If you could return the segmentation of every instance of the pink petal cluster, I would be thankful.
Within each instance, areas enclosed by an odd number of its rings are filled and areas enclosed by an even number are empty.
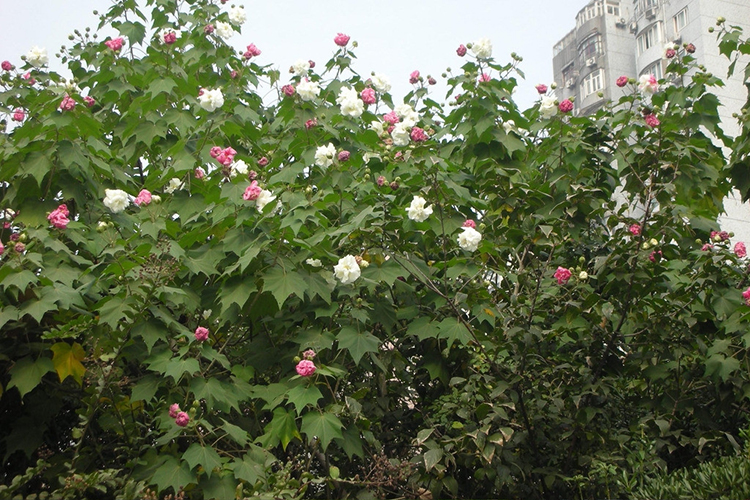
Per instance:
[[[86,96],[83,100],[87,107],[91,108],[92,107],[96,104],[96,102],[94,98],[90,96]]]
[[[21,108],[16,108],[13,113],[12,118],[15,121],[19,122],[23,121],[25,117],[25,113],[23,109]]]
[[[338,160],[341,162],[345,162],[349,160],[350,156],[350,152],[346,150],[342,150],[338,155]]]
[[[5,250],[5,246],[4,246],[1,241],[0,244],[0,255],[4,254]]]
[[[712,231],[710,234],[710,238],[711,240],[716,242],[727,241],[729,238],[729,233],[725,231],[717,232],[719,231]]]
[[[33,85],[37,82],[36,81],[33,77],[32,78],[30,72],[28,72],[23,75],[22,76],[23,79],[28,81],[27,82],[31,85]]]
[[[318,124],[318,122],[316,118],[314,118],[306,121],[305,126],[306,129],[309,130],[317,126]]]
[[[262,191],[256,180],[253,180],[249,186],[248,186],[243,194],[243,199],[247,201],[255,201],[260,195]]]
[[[415,142],[422,142],[427,141],[428,137],[424,130],[416,126],[412,128],[410,134],[411,140]]]
[[[368,87],[363,90],[360,95],[363,102],[368,105],[375,104],[376,100],[376,95],[374,89]]]
[[[653,251],[652,251],[649,257],[650,262],[655,262],[663,257],[662,251],[660,250],[655,250]]]
[[[114,39],[108,40],[104,42],[106,46],[115,52],[117,52],[121,50],[123,46],[124,41],[122,37],[119,37]]]
[[[180,411],[177,415],[175,419],[175,424],[178,426],[182,427],[186,427],[188,424],[190,420],[189,416],[186,412],[182,411]]]
[[[475,221],[471,219],[468,219],[463,223],[462,227],[468,227],[474,229],[476,228],[476,223]]]
[[[304,359],[306,359],[311,360],[315,358],[316,354],[316,352],[312,349],[306,349],[308,350],[304,351],[302,355]]]
[[[267,166],[269,162],[268,158],[264,156],[257,161],[257,164],[262,167]]]
[[[391,111],[383,116],[383,120],[387,123],[394,125],[400,121],[399,117],[395,111]]]
[[[302,359],[296,366],[296,371],[300,376],[305,377],[313,375],[316,371],[316,367],[312,361],[308,359]]]
[[[656,116],[656,115],[653,114],[649,114],[644,117],[645,122],[648,126],[652,128],[658,127],[660,124],[660,122]]]
[[[487,82],[491,81],[491,78],[489,74],[485,73],[483,73],[479,78],[479,82]]]
[[[336,37],[335,36],[334,41],[338,46],[345,47],[348,43],[351,38],[347,35],[342,33],[338,33]]]
[[[573,110],[573,102],[568,99],[564,99],[564,100],[560,102],[559,107],[560,112],[564,113],[568,113]]]
[[[175,43],[177,39],[177,34],[173,31],[169,31],[163,35],[163,41],[165,44],[170,45]]]
[[[210,155],[219,163],[225,166],[229,166],[233,162],[236,152],[233,148],[229,147],[223,149],[217,146],[213,146],[210,151]]]
[[[61,102],[59,106],[59,109],[63,111],[68,111],[72,110],[75,106],[76,102],[70,96],[66,95]]]
[[[204,179],[206,175],[205,170],[201,167],[197,167],[194,171],[194,177],[199,180],[200,180]]]
[[[380,175],[377,179],[376,182],[379,187],[381,187],[386,184],[387,180],[384,176]]]
[[[544,94],[548,91],[548,87],[544,84],[539,84],[535,86],[536,89],[539,94]]]
[[[200,342],[204,342],[208,339],[209,335],[209,331],[207,328],[203,327],[197,327],[194,334],[196,341]]]
[[[750,286],[749,288],[745,290],[742,294],[742,295],[745,300],[746,305],[750,306]]]
[[[420,73],[417,69],[410,74],[410,77],[409,82],[412,84],[414,84],[418,83],[420,75]]]
[[[696,50],[695,44],[689,43],[686,47],[685,49],[687,53],[693,54]]]
[[[144,206],[150,204],[152,200],[152,195],[147,189],[142,189],[139,193],[134,200],[134,204],[139,206],[144,205]]]
[[[713,245],[709,243],[705,243],[702,247],[701,250],[705,252],[706,251],[710,251],[713,247]]]
[[[747,253],[746,248],[744,242],[738,242],[734,247],[734,252],[736,256],[742,258],[746,257]]]
[[[179,404],[175,403],[169,406],[169,416],[174,419],[179,414],[181,410]]]
[[[467,48],[462,44],[456,49],[456,52],[459,57],[463,57],[465,56],[467,52]]]
[[[68,216],[70,215],[67,207],[65,204],[61,204],[54,210],[47,217],[53,227],[60,229],[66,229],[69,222]]]
[[[255,45],[251,43],[251,44],[247,46],[247,49],[243,56],[245,59],[249,59],[255,56],[260,56],[261,52]]]
[[[212,34],[215,30],[215,26],[212,24],[207,24],[203,29],[205,34]]]
[[[665,51],[665,54],[668,59],[669,59],[673,58],[676,54],[676,51],[672,48],[670,48]]]
[[[620,76],[616,81],[616,85],[619,87],[624,87],[628,82],[628,77],[626,76]]]
[[[282,90],[283,94],[289,97],[293,96],[295,93],[295,89],[293,85],[289,84],[282,86]]]
[[[641,226],[638,224],[632,224],[629,228],[629,232],[635,236],[639,236],[641,233]]]
[[[554,277],[557,281],[558,285],[562,285],[567,283],[570,278],[571,278],[572,274],[570,270],[559,266],[554,274]]]
[[[26,248],[24,243],[20,242],[19,242],[15,244],[14,249],[17,253],[22,253],[24,252]]]
[[[7,60],[0,63],[0,68],[5,71],[10,71],[15,67]]]

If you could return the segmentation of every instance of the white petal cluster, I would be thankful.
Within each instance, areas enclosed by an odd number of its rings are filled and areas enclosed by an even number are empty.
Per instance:
[[[400,123],[404,123],[406,127],[410,128],[416,125],[419,119],[418,113],[407,103],[404,103],[396,106],[394,110],[401,120]]]
[[[376,132],[379,136],[383,134],[385,130],[385,126],[383,122],[379,120],[374,120],[376,121],[371,122],[369,126],[370,129]]]
[[[462,232],[458,237],[458,243],[461,248],[467,251],[471,252],[476,251],[480,242],[481,242],[482,236],[477,230],[471,227],[463,227]]]
[[[336,148],[330,143],[326,146],[321,146],[316,149],[315,158],[315,164],[324,168],[329,166],[333,164],[333,160],[336,154]]]
[[[299,60],[292,65],[292,71],[295,76],[306,76],[310,69],[310,62],[305,60]]]
[[[478,58],[482,58],[485,59],[491,57],[492,53],[492,44],[489,38],[485,37],[473,42],[471,49],[472,53]]]
[[[313,267],[321,267],[322,265],[322,263],[320,259],[308,258],[305,262],[309,265]]]
[[[340,280],[342,284],[347,284],[352,283],[358,279],[361,274],[361,270],[354,256],[350,255],[346,255],[345,257],[342,257],[334,267],[334,274],[336,278]]]
[[[343,87],[340,91],[339,95],[335,101],[340,105],[342,114],[346,116],[350,116],[356,118],[362,115],[364,108],[364,102],[359,97],[357,91],[351,88]]]
[[[180,178],[172,178],[164,189],[164,193],[171,194],[177,190],[182,189],[184,185]]]
[[[114,214],[125,210],[130,203],[130,197],[125,191],[117,189],[105,189],[105,197],[103,201],[104,205],[110,209]]]
[[[224,104],[224,98],[221,90],[217,88],[218,89],[203,89],[202,95],[198,96],[198,100],[202,108],[210,112],[212,112]]]
[[[557,113],[558,108],[555,102],[555,97],[545,95],[541,97],[540,112],[544,118],[549,118],[553,116]]]
[[[391,91],[391,84],[389,79],[384,75],[376,73],[371,78],[372,83],[376,91],[383,93]]]
[[[238,175],[246,176],[249,171],[249,166],[244,161],[240,159],[233,162],[230,167],[230,177],[234,177]]]
[[[426,220],[433,212],[432,205],[426,206],[426,201],[423,197],[419,196],[414,196],[409,208],[407,210],[408,218],[417,222],[422,222]]]
[[[217,34],[222,38],[226,40],[232,37],[235,33],[235,32],[230,23],[223,22],[218,20],[215,24],[215,29]]]
[[[235,26],[241,26],[245,22],[247,18],[244,7],[245,6],[234,6],[229,9],[228,15],[230,22]]]
[[[276,196],[273,195],[271,191],[263,189],[257,199],[255,200],[258,211],[262,211],[265,206],[276,199]]]
[[[658,82],[656,78],[653,74],[645,74],[640,76],[638,86],[640,91],[650,94],[654,94],[658,89]]]
[[[507,134],[514,130],[515,126],[515,122],[512,120],[508,120],[504,122],[503,123],[503,127],[506,133]]]
[[[47,52],[45,48],[40,48],[34,45],[26,55],[26,61],[30,64],[35,67],[40,67],[46,65],[48,62],[48,57]]]
[[[409,130],[405,122],[400,122],[396,124],[391,132],[391,137],[393,141],[393,145],[398,146],[405,146],[409,144],[410,139],[410,135]]]
[[[305,79],[299,83],[296,88],[297,93],[299,94],[302,100],[306,101],[310,101],[317,97],[320,93],[320,88],[318,83]]]

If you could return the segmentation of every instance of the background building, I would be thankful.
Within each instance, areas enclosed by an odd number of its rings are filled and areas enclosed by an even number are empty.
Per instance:
[[[619,76],[638,77],[645,74],[653,74],[660,79],[664,76],[667,61],[664,55],[666,43],[673,42],[677,44],[691,43],[696,46],[695,57],[707,70],[725,80],[726,86],[712,89],[722,104],[720,111],[723,130],[733,137],[739,133],[738,123],[731,115],[741,109],[747,98],[747,91],[743,83],[742,70],[727,80],[728,59],[719,53],[716,34],[709,33],[708,28],[716,26],[717,17],[724,17],[728,25],[740,25],[750,36],[750,0],[592,0],[577,13],[575,27],[553,47],[553,74],[558,86],[555,92],[559,100],[575,96],[577,113],[585,114],[592,113],[609,101],[616,101],[628,90],[617,87],[614,83]],[[739,195],[725,200],[726,216],[721,218],[722,229],[737,233],[735,239],[750,242],[750,204],[740,202]]]

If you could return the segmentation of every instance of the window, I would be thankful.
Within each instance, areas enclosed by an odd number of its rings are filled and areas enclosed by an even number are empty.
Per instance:
[[[585,65],[587,59],[593,58],[602,53],[601,40],[601,36],[598,34],[594,34],[584,40],[579,46],[579,56],[583,65]]]
[[[607,7],[607,13],[608,15],[612,15],[616,17],[620,17],[620,13],[619,4],[609,4],[608,2]]]
[[[580,11],[576,18],[577,23],[577,27],[579,27],[588,21],[594,18],[603,14],[603,5],[601,0],[597,0]]]
[[[638,36],[637,42],[638,46],[638,55],[640,55],[650,48],[661,44],[662,40],[661,29],[661,23],[656,23],[645,30],[642,34]]]
[[[603,89],[603,73],[602,69],[598,69],[587,75],[584,79],[583,84],[584,98]]]
[[[673,17],[674,27],[674,32],[676,35],[680,33],[683,28],[687,25],[688,19],[688,15],[687,8],[685,8],[679,12]]]
[[[662,61],[660,60],[650,65],[641,72],[641,75],[648,75],[653,74],[657,80],[663,79],[663,74]]]

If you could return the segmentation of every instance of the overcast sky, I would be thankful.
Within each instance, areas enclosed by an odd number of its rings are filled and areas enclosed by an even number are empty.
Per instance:
[[[225,10],[233,3],[244,4],[248,19],[240,33],[229,40],[238,50],[253,42],[263,51],[257,63],[275,65],[285,74],[289,66],[299,59],[311,59],[321,63],[327,61],[336,48],[332,41],[337,32],[346,33],[359,43],[354,68],[364,76],[375,70],[390,77],[394,99],[399,99],[410,90],[409,75],[415,68],[423,75],[431,74],[437,78],[448,67],[459,68],[463,61],[454,54],[458,45],[486,37],[492,40],[494,58],[501,63],[509,62],[511,51],[524,57],[520,67],[527,79],[521,82],[515,99],[524,110],[538,97],[533,87],[538,83],[550,83],[552,76],[552,46],[574,27],[576,13],[587,4],[587,0],[463,0],[459,1],[439,0],[332,0],[228,1]],[[110,0],[0,0],[0,16],[3,20],[3,28],[0,32],[0,60],[8,60],[17,65],[21,64],[20,56],[36,45],[47,48],[53,69],[60,70],[61,66],[53,56],[60,46],[68,43],[67,36],[75,29],[96,28],[98,21],[92,10],[106,11],[111,4]],[[435,100],[442,101],[445,95],[434,95]]]

